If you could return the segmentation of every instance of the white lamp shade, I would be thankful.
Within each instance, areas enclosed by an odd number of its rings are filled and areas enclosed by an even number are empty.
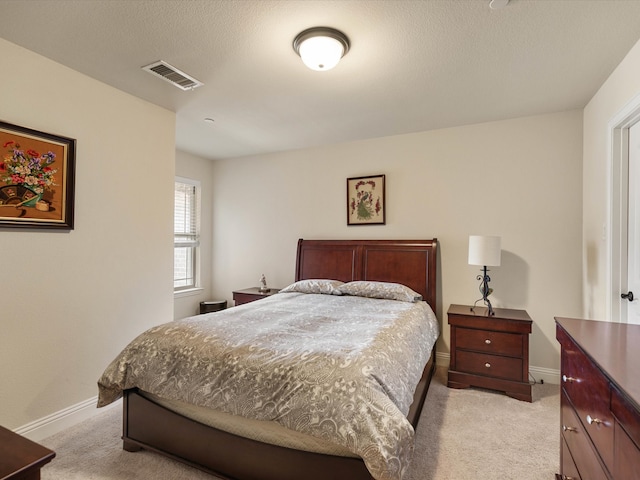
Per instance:
[[[344,54],[344,48],[341,42],[333,38],[326,36],[316,36],[304,40],[299,46],[299,54],[304,64],[312,70],[321,71],[330,70],[336,66]]]
[[[483,236],[473,235],[469,237],[469,251],[468,262],[470,265],[489,266],[500,266],[501,260],[501,237],[497,236]]]

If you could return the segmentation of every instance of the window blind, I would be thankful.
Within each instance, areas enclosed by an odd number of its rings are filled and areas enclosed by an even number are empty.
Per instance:
[[[197,184],[175,181],[174,216],[174,290],[196,287],[197,269],[197,249],[199,245],[199,235],[198,188]]]

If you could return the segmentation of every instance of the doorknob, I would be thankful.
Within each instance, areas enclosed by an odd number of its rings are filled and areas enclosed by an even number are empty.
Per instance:
[[[630,302],[634,300],[634,295],[632,291],[627,292],[629,293],[622,293],[621,296],[622,299],[628,299]]]

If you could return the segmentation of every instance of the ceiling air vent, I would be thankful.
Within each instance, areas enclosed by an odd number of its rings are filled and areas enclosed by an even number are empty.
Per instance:
[[[182,90],[191,90],[203,85],[203,83],[190,76],[167,63],[163,61],[158,61],[141,68],[171,83]]]

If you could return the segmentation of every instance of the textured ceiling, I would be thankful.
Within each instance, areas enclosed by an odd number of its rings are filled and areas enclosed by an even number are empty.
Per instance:
[[[184,151],[215,159],[287,150],[585,107],[584,106],[640,37],[640,0],[512,0],[504,9],[490,10],[488,0],[333,0],[0,0],[0,37],[38,53],[85,74],[177,113],[177,147]],[[351,40],[351,50],[333,71],[317,72],[306,69],[290,45],[297,33],[312,26],[328,26],[342,30]],[[144,65],[162,59],[205,83],[203,87],[186,93],[140,69]],[[207,116],[215,120],[212,124],[203,121]]]

